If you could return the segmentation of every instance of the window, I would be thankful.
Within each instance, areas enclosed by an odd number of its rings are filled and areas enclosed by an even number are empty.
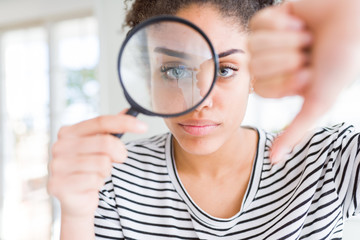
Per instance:
[[[5,99],[4,148],[5,152],[3,160],[4,172],[4,190],[2,238],[7,239],[25,239],[30,233],[43,239],[48,233],[34,226],[41,225],[46,229],[50,229],[51,217],[49,213],[51,209],[50,203],[45,189],[47,170],[49,135],[49,121],[48,117],[49,93],[48,89],[49,85],[48,70],[48,48],[46,42],[46,32],[40,27],[6,32],[3,36],[3,46]],[[24,227],[23,231],[17,231],[19,225]]]
[[[57,111],[55,114],[55,119],[61,119],[61,125],[66,124],[72,124],[97,115],[98,111],[99,97],[98,99],[99,84],[96,78],[96,68],[99,57],[99,52],[98,39],[95,19],[90,18],[65,21],[55,24],[53,28],[53,50],[56,57],[54,59],[54,92]]]
[[[0,108],[4,112],[0,123],[2,127],[0,139],[4,139],[0,148],[3,170],[0,181],[2,185],[0,196],[2,196],[0,239],[51,239],[51,234],[53,217],[52,202],[46,191],[47,175],[47,167],[50,155],[49,151],[51,143],[60,125],[71,124],[97,115],[99,102],[98,94],[99,86],[96,75],[96,69],[99,57],[99,47],[96,20],[92,17],[81,18],[51,23],[47,23],[46,27],[42,26],[6,31],[1,35],[1,59],[3,72],[0,83],[4,88],[0,102]]]

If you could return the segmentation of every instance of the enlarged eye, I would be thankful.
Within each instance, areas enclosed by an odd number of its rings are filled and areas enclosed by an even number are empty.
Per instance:
[[[186,69],[182,66],[178,66],[180,67],[170,69],[167,71],[166,72],[166,73],[170,78],[174,78],[178,79],[183,78],[186,74]]]
[[[176,65],[172,64],[170,65],[162,65],[160,70],[162,74],[163,78],[167,79],[168,80],[178,80],[192,77],[192,71],[187,67],[183,65]]]

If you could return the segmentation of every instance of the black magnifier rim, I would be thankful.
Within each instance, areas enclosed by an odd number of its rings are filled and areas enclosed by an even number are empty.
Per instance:
[[[212,90],[215,84],[217,78],[218,64],[218,57],[212,44],[207,35],[197,26],[191,22],[182,18],[176,16],[170,15],[161,15],[159,16],[152,17],[134,27],[127,35],[121,47],[118,57],[118,74],[119,80],[124,92],[124,94],[131,107],[136,111],[144,114],[150,116],[157,116],[166,118],[171,117],[177,117],[188,113],[194,110],[203,103],[203,102],[208,96]],[[121,74],[121,61],[124,50],[132,36],[142,29],[152,24],[162,22],[166,22],[175,22],[184,24],[189,26],[198,32],[204,38],[208,45],[210,49],[212,56],[214,60],[214,69],[215,69],[212,83],[208,91],[201,101],[192,107],[184,111],[178,113],[166,114],[154,112],[144,108],[135,101],[132,98],[128,93],[122,79]]]

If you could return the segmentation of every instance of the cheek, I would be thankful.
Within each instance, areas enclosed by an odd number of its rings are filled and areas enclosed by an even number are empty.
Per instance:
[[[224,99],[225,99],[223,104],[226,106],[227,111],[232,117],[228,118],[231,119],[238,119],[238,115],[243,115],[246,110],[248,98],[248,91],[244,91],[243,89],[238,90],[240,91],[235,92],[235,90],[232,94],[226,93],[225,94]],[[235,118],[233,117],[236,116]]]
[[[173,132],[175,124],[178,124],[174,122],[177,122],[173,119],[175,118],[164,118],[164,120],[163,118],[164,122],[171,132]]]
[[[219,98],[222,106],[229,116],[227,119],[230,121],[233,121],[237,123],[242,121],[246,111],[248,101],[250,84],[249,76],[246,78],[242,77],[241,79],[237,79],[234,83],[223,89],[218,93],[220,94]]]

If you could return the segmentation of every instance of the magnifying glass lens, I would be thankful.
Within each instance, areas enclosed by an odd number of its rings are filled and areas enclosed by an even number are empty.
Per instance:
[[[209,42],[198,30],[191,26],[180,22],[163,20],[149,24],[133,33],[122,50],[121,57],[119,64],[119,71],[122,84],[128,98],[141,108],[156,115],[167,116],[177,115],[186,112],[200,104],[204,97],[208,94],[212,87],[215,78],[216,66],[214,56],[214,52]]]

